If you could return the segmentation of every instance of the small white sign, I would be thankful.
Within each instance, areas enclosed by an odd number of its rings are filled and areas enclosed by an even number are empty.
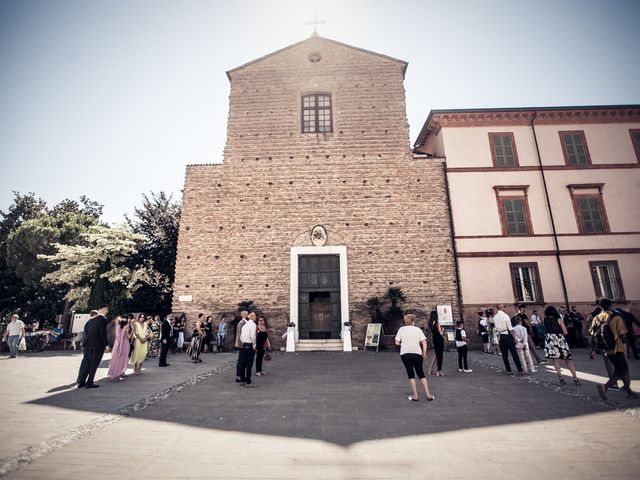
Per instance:
[[[378,351],[381,339],[381,335],[383,334],[382,324],[378,323],[368,323],[365,338],[364,348],[366,351],[366,347],[375,347],[377,352]]]
[[[452,309],[450,304],[445,305],[438,305],[437,310],[438,318],[440,325],[445,326],[449,326],[453,325]]]
[[[191,302],[192,300],[192,295],[179,295],[178,300],[180,302]]]
[[[90,314],[74,314],[72,324],[72,334],[80,333],[83,332],[85,325],[90,318]]]

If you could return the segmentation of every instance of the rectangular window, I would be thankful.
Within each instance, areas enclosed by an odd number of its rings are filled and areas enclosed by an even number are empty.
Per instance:
[[[314,94],[302,96],[302,133],[331,133],[332,127],[331,96],[326,94]]]
[[[502,235],[509,236],[519,236],[534,235],[528,203],[528,185],[499,185],[493,187],[495,191],[502,233]]]
[[[603,193],[604,183],[594,183],[592,184],[573,184],[567,185],[572,201],[579,233],[584,235],[609,233],[610,231],[603,199]]]
[[[504,220],[506,227],[507,235],[528,235],[529,231],[527,223],[526,206],[526,198],[501,198],[504,212]]]
[[[566,164],[568,165],[583,166],[590,165],[591,162],[586,142],[586,139],[583,131],[562,131],[559,132]]]
[[[489,133],[490,146],[493,162],[495,167],[518,167],[518,160],[514,136],[510,131],[505,133]]]
[[[582,233],[588,234],[605,233],[606,231],[600,206],[600,197],[593,195],[575,195],[576,202],[580,223],[582,227]]]
[[[536,263],[509,263],[510,267],[515,300],[516,302],[533,303],[543,303],[539,277],[538,268]]]
[[[596,297],[605,297],[615,301],[624,301],[624,294],[620,277],[617,261],[595,261],[589,263],[590,268],[595,291]]]

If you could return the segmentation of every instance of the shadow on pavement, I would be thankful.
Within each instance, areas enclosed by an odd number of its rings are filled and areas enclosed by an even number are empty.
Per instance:
[[[497,373],[489,368],[477,368],[470,375],[454,371],[454,354],[445,357],[446,377],[427,377],[436,401],[427,402],[422,391],[420,403],[407,401],[409,390],[405,372],[398,355],[389,353],[355,352],[351,354],[337,353],[312,353],[276,354],[273,361],[265,364],[266,376],[252,378],[258,388],[248,389],[236,385],[234,368],[208,378],[131,415],[136,418],[175,423],[209,429],[322,440],[344,446],[360,441],[429,434],[467,429],[558,419],[608,411],[608,407]],[[86,411],[113,412],[114,400],[123,393],[136,388],[136,378],[114,384],[104,381],[100,382],[103,387],[92,391],[74,389],[34,401],[33,403]],[[594,384],[586,382],[582,388],[595,390]]]

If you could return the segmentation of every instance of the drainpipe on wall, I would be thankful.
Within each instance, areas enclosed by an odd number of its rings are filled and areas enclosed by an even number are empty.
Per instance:
[[[453,220],[453,216],[450,196],[450,192],[446,164],[446,161],[442,163],[445,183],[446,196],[447,204],[451,235],[452,249],[454,260],[456,284],[457,296],[460,320],[464,322],[464,316],[463,305],[460,281],[459,264],[456,245],[455,234],[455,228]]]
[[[547,206],[550,217],[555,249],[555,255],[559,271],[563,292],[565,305],[569,310],[569,302],[565,278],[560,255],[561,255],[559,245],[556,227],[552,209],[551,207],[550,200],[543,163],[542,162],[534,123],[537,116],[537,111],[534,111],[531,120],[531,126],[534,138],[538,162],[543,184]]]

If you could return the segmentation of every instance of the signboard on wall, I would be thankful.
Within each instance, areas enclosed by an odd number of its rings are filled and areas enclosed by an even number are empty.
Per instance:
[[[438,319],[441,326],[453,326],[453,322],[452,309],[450,303],[445,305],[437,305],[437,311]]]

